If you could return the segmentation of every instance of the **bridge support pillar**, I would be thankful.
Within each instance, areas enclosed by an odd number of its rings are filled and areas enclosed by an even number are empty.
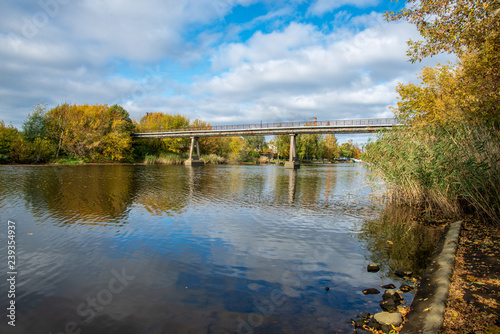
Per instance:
[[[200,137],[191,137],[191,143],[189,156],[188,160],[186,160],[184,164],[186,165],[193,166],[202,166],[204,165],[204,161],[200,159],[199,138]],[[196,154],[198,155],[193,155],[195,145],[196,147]]]
[[[297,154],[296,143],[296,134],[290,134],[290,150],[289,161],[285,163],[284,167],[290,169],[298,169],[300,168],[300,164],[298,160]]]

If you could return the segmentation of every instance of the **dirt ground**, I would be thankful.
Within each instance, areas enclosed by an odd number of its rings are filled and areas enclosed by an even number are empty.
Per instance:
[[[445,316],[442,334],[455,333],[475,333],[500,334],[500,226],[489,226],[471,218],[466,220],[463,224],[456,256],[456,260]]]

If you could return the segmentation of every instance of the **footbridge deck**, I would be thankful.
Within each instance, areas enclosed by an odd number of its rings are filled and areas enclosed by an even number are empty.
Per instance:
[[[263,123],[257,124],[239,125],[212,126],[204,128],[188,128],[150,131],[132,134],[134,138],[180,138],[203,137],[240,136],[271,135],[296,134],[319,134],[352,133],[371,133],[380,131],[382,129],[390,128],[398,124],[396,120],[391,118],[383,119],[368,119],[346,120],[322,121],[298,122]]]
[[[383,119],[368,119],[346,120],[322,121],[297,122],[264,123],[248,125],[239,125],[211,126],[203,128],[189,128],[165,130],[159,130],[134,133],[133,137],[137,139],[158,138],[191,138],[191,144],[189,158],[185,163],[186,165],[197,166],[201,166],[205,163],[200,159],[199,140],[200,137],[243,136],[270,135],[290,135],[290,153],[289,161],[285,163],[285,168],[292,168],[296,169],[300,167],[297,155],[296,146],[296,136],[299,134],[325,134],[348,133],[372,133],[399,125],[395,119],[391,118]]]

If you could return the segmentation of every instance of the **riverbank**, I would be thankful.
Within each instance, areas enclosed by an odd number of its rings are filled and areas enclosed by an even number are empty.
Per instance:
[[[468,217],[464,222],[461,230],[457,252],[455,258],[455,264],[445,313],[443,334],[458,333],[475,333],[496,334],[500,333],[500,226],[486,225],[482,222]]]

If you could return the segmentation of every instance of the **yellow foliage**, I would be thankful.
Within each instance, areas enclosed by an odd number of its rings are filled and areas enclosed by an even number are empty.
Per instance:
[[[109,107],[105,104],[87,105],[71,105],[65,104],[52,109],[47,113],[49,133],[54,140],[58,139],[59,145],[59,150],[63,150],[70,155],[77,158],[83,158],[92,161],[118,161],[124,159],[129,153],[131,146],[131,122],[126,111],[115,106]]]

